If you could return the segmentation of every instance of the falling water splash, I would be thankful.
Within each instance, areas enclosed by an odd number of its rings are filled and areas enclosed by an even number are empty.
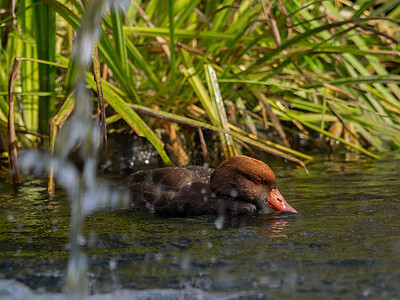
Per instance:
[[[68,198],[71,203],[70,244],[70,256],[68,266],[66,282],[66,289],[67,297],[74,299],[85,298],[87,291],[87,283],[86,279],[87,263],[86,258],[80,247],[85,243],[81,234],[85,217],[94,211],[105,207],[126,206],[128,202],[128,195],[112,189],[96,178],[96,171],[99,151],[101,143],[101,134],[99,126],[91,120],[92,104],[85,80],[86,71],[91,61],[94,43],[98,36],[102,16],[108,5],[108,0],[97,0],[91,2],[82,21],[82,26],[78,32],[74,51],[77,70],[76,74],[75,93],[76,102],[75,113],[75,118],[64,126],[57,139],[53,157],[49,157],[47,154],[36,151],[28,151],[20,157],[21,171],[38,174],[54,170],[54,177],[59,185],[66,189]],[[74,148],[80,144],[79,153],[84,163],[83,171],[81,175],[74,165],[68,162],[68,156]]]

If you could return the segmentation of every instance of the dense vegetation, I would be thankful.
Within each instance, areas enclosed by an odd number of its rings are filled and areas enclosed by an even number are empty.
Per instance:
[[[93,61],[95,67],[87,72],[88,87],[93,90],[93,99],[100,102],[103,94],[108,132],[132,128],[135,133],[148,139],[166,163],[188,164],[191,151],[196,148],[207,158],[207,150],[217,143],[225,157],[256,147],[301,164],[312,157],[299,151],[298,144],[305,144],[323,151],[329,149],[360,152],[378,158],[377,153],[400,147],[400,89],[399,26],[400,8],[395,1],[305,1],[255,0],[249,1],[161,0],[113,2],[105,17]],[[0,0],[1,45],[0,62],[0,147],[3,157],[7,155],[9,115],[15,124],[16,140],[19,147],[52,146],[57,131],[70,115],[74,106],[74,64],[73,41],[86,7],[87,1],[24,0],[18,1]],[[100,117],[97,109],[92,116]]]

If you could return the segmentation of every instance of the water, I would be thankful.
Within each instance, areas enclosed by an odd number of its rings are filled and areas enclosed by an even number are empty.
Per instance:
[[[289,169],[280,163],[272,163],[278,179],[278,187],[287,200],[300,212],[296,215],[280,213],[228,220],[220,230],[214,217],[178,218],[158,218],[141,213],[123,210],[99,212],[87,217],[81,241],[88,258],[88,289],[93,299],[213,299],[262,299],[266,298],[293,299],[371,298],[396,299],[400,293],[400,160],[394,158],[386,160],[334,161],[322,161],[309,166],[310,176],[300,169]],[[14,193],[9,179],[4,177],[0,179],[0,219],[2,231],[0,237],[0,299],[19,299],[17,291],[28,294],[30,298],[52,299],[60,297],[64,287],[68,257],[68,242],[70,210],[64,191],[58,189],[52,199],[46,194],[46,179],[27,178],[18,193]]]

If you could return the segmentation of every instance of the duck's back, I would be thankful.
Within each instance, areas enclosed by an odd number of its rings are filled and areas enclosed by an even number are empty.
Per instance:
[[[185,168],[175,167],[163,168],[137,172],[129,176],[126,183],[130,190],[133,208],[137,208],[161,215],[170,216],[175,216],[186,215],[186,203],[191,200],[190,197],[195,195],[191,195],[190,191],[194,188],[201,190],[204,189],[209,189],[209,182],[213,169],[194,166]],[[187,191],[187,199],[182,198],[182,191]]]
[[[131,195],[131,207],[141,209],[160,216],[179,217],[206,215],[204,214],[215,215],[223,214],[230,215],[238,215],[251,214],[256,212],[256,207],[252,204],[237,198],[225,197],[220,196],[210,190],[210,177],[214,170],[202,167],[193,166],[184,168],[172,167],[138,172],[133,174],[128,178],[126,183],[129,187]]]

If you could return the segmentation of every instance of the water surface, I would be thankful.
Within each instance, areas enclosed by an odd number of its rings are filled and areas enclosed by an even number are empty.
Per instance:
[[[325,160],[309,165],[310,176],[300,169],[278,163],[271,165],[277,175],[279,189],[289,203],[298,210],[298,214],[278,213],[222,221],[210,216],[191,218],[159,218],[136,212],[121,210],[96,213],[86,220],[85,235],[82,239],[89,259],[89,289],[93,298],[100,299],[104,297],[128,298],[134,295],[141,299],[197,299],[260,299],[267,298],[282,299],[367,298],[396,299],[400,293],[400,159],[348,161],[341,159],[333,161]],[[0,236],[0,299],[19,299],[15,290],[24,288],[32,298],[39,294],[48,299],[61,296],[68,257],[69,206],[66,202],[65,192],[59,189],[51,199],[46,192],[46,179],[27,178],[17,193],[13,191],[10,180],[3,175],[0,179],[0,221],[2,230]]]

